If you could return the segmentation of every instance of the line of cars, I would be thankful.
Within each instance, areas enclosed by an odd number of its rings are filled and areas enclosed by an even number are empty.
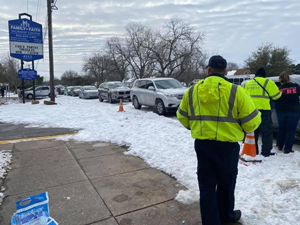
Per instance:
[[[124,83],[118,82],[106,82],[99,85],[98,93],[99,101],[107,100],[108,102],[113,103],[119,101],[119,99],[125,100],[132,101],[133,106],[137,109],[139,109],[143,106],[148,106],[153,107],[155,111],[160,115],[164,115],[167,112],[176,111],[187,88],[182,86],[180,82],[173,78],[145,78],[143,79],[139,79],[134,81],[132,88],[130,90]]]
[[[65,87],[65,89],[64,94],[70,96],[76,97],[78,96],[80,98],[87,99],[94,98],[98,98],[98,89],[94,86],[88,85],[90,86],[71,86]]]

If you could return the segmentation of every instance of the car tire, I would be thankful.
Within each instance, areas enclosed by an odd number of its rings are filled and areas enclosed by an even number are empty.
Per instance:
[[[141,107],[141,105],[140,105],[137,97],[135,96],[133,96],[133,104],[135,108],[136,109],[140,109]]]
[[[29,94],[25,97],[28,99],[33,99],[33,94]]]
[[[51,93],[50,94],[49,92],[48,97],[51,98]]]
[[[100,93],[99,97],[99,101],[102,102],[103,102],[103,100]]]
[[[157,114],[161,115],[165,115],[166,112],[164,104],[162,100],[161,99],[157,99],[155,105],[155,110]]]
[[[113,100],[110,94],[108,96],[108,103],[109,101],[112,105],[113,101]]]

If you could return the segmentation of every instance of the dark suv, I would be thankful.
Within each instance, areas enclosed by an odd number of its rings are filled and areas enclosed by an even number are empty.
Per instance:
[[[99,85],[98,92],[99,101],[102,102],[105,100],[109,101],[111,103],[119,101],[120,99],[125,100],[131,101],[130,98],[130,90],[124,83],[118,82],[106,82]]]

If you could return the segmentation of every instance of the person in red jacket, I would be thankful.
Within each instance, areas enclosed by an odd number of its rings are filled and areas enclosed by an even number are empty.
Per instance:
[[[277,146],[279,150],[284,150],[284,153],[289,153],[293,152],[292,148],[294,143],[296,130],[299,119],[300,113],[300,104],[299,102],[300,88],[298,84],[290,82],[290,77],[286,72],[280,73],[279,80],[282,85],[278,87],[282,94],[282,97],[276,101],[276,109],[279,127],[277,135]]]

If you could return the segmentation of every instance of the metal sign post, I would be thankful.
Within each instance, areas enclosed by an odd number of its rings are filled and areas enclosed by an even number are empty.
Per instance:
[[[22,79],[22,94],[23,104],[25,104],[25,96],[24,83],[24,79]],[[21,70],[23,70],[23,64],[24,64],[23,60],[21,60]]]
[[[33,80],[33,100],[36,100],[35,91],[35,82],[36,78],[34,79]],[[32,61],[32,69],[34,72],[34,61]]]

